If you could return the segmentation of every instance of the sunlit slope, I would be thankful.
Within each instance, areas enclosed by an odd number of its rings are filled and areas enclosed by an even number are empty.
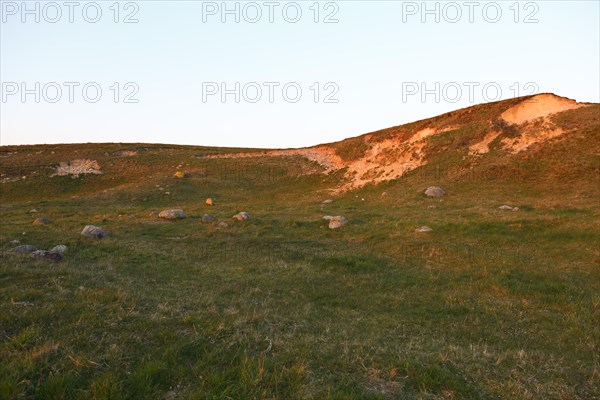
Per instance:
[[[600,397],[597,377],[600,291],[599,105],[582,105],[547,94],[534,108],[522,107],[528,97],[481,105],[339,142],[305,149],[263,150],[141,144],[89,144],[0,147],[0,398],[49,398],[432,399],[590,399]],[[61,243],[69,247],[61,263],[14,253],[17,242],[46,250]],[[108,235],[99,241],[80,236],[81,229],[89,223],[105,229]],[[181,207],[188,218],[169,222],[156,217],[157,211]],[[344,216],[349,223],[338,229],[329,229],[322,216]],[[427,199],[422,192],[430,185],[442,186],[446,196]],[[251,214],[250,221],[234,221],[231,217],[241,210]],[[199,222],[205,212],[217,219],[212,224]],[[33,225],[38,217],[48,218],[49,224]],[[433,229],[425,233],[415,232],[422,225]],[[519,211],[498,209],[505,204]]]

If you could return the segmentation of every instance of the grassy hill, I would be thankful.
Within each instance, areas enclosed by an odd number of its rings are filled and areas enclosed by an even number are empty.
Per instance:
[[[0,398],[291,399],[600,399],[600,228],[600,105],[588,105],[513,125],[503,119],[504,113],[530,97],[482,105],[323,146],[340,165],[329,169],[303,153],[148,144],[80,144],[1,147],[0,294]],[[376,155],[377,164],[394,162],[405,149],[380,144],[414,142],[419,149],[418,166],[380,180],[350,188],[352,162]],[[45,250],[61,243],[69,247],[62,262],[55,263],[12,252],[16,240]],[[79,159],[97,160],[101,173],[55,176],[59,163]],[[187,219],[163,222],[150,213],[173,208],[185,209]],[[86,224],[102,226],[109,234],[100,241],[79,235]],[[350,224],[334,231],[328,228],[323,215],[344,215]],[[528,136],[541,139],[519,152],[510,147],[510,141]],[[443,186],[447,196],[427,199],[422,191],[430,185]],[[228,223],[229,227],[199,223],[204,212]],[[493,135],[485,154],[474,154],[470,147]],[[241,223],[230,219],[238,211],[249,211],[253,219]],[[505,203],[519,208],[518,213],[497,209]],[[47,217],[51,224],[32,225],[34,218]],[[414,231],[424,224],[434,229],[426,234]],[[566,133],[551,137],[543,134],[560,129]],[[413,139],[420,131],[429,134],[423,140]],[[185,178],[173,177],[178,170],[189,173]],[[363,183],[374,171],[366,169]]]

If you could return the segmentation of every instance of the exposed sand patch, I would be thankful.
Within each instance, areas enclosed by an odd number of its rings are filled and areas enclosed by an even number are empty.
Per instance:
[[[139,154],[139,152],[135,150],[120,150],[113,153],[113,156],[122,157],[126,157],[135,156]]]
[[[409,139],[409,143],[414,143],[435,135],[441,134],[449,131],[459,129],[461,126],[451,126],[440,129],[425,128],[421,130],[416,133]]]
[[[322,145],[309,148],[289,149],[267,150],[255,152],[216,154],[208,155],[203,158],[245,158],[268,157],[286,157],[297,156],[304,157],[319,164],[325,169],[324,173],[326,173],[343,168],[345,165],[344,161],[335,153],[335,149],[326,145]]]
[[[323,145],[307,148],[275,150],[267,150],[256,152],[222,154],[206,156],[210,158],[280,157],[293,156],[304,157],[320,165],[324,170],[310,170],[305,173],[326,173],[346,169],[344,175],[346,182],[333,191],[342,192],[368,185],[401,178],[405,173],[427,164],[425,150],[430,137],[461,128],[453,125],[438,129],[431,127],[426,127],[418,131],[408,138],[401,132],[381,140],[372,140],[375,134],[369,134],[361,137],[366,148],[362,156],[354,160],[346,161],[337,154],[334,146]],[[511,129],[511,137],[502,139],[502,144],[509,152],[514,153],[526,150],[533,144],[549,140],[565,133],[551,122],[550,116],[557,113],[590,105],[551,94],[541,94],[526,100],[504,111],[500,116]],[[490,130],[481,141],[468,147],[471,155],[479,155],[488,153],[490,144],[503,133],[504,129],[496,129],[490,121]]]
[[[294,150],[287,150],[297,155],[305,157],[312,161],[316,162],[325,168],[326,173],[344,168],[345,163],[340,156],[337,155],[334,148],[324,145],[311,148],[306,148]]]
[[[410,171],[425,164],[423,151],[426,141],[401,143],[397,140],[392,138],[377,143],[367,149],[364,156],[358,159],[351,161],[347,164],[348,169],[345,176],[349,181],[336,191],[344,191],[358,188],[370,183],[378,183],[398,178]]]
[[[519,137],[511,138],[506,138],[502,140],[502,145],[512,153],[516,153],[527,150],[532,145],[538,143],[542,143],[567,133],[555,125],[552,121],[552,115],[562,112],[579,108],[590,106],[590,104],[584,103],[579,103],[573,100],[551,94],[542,94],[525,101],[505,111],[500,117],[510,123],[519,125],[518,129],[520,133]]]
[[[509,124],[518,126],[519,136],[512,138],[503,138],[501,144],[512,153],[517,153],[525,150],[535,143],[544,142],[566,133],[551,122],[551,116],[556,113],[588,106],[589,104],[583,103],[579,103],[573,100],[551,94],[540,94],[524,101],[508,109],[501,114],[500,118]],[[492,131],[485,136],[483,140],[469,147],[470,154],[475,155],[488,153],[490,143],[503,133],[499,131]]]
[[[437,131],[432,128],[426,128],[419,131],[415,134],[409,139],[409,142],[412,143],[422,140],[437,133]]]
[[[345,176],[349,181],[344,185],[337,191],[344,191],[362,187],[367,184],[374,183],[374,184],[399,178],[408,172],[426,164],[424,149],[427,143],[426,138],[460,128],[457,126],[449,126],[439,129],[428,127],[417,132],[406,141],[401,141],[396,137],[370,144],[363,157],[351,161],[345,165],[348,169]]]
[[[532,145],[537,143],[544,142],[561,135],[566,132],[561,129],[553,126],[549,126],[549,121],[545,121],[544,129],[540,130],[527,130],[518,137],[512,138],[503,138],[501,144],[512,153],[517,153],[526,150]]]
[[[344,161],[336,152],[334,147],[327,145],[321,145],[309,148],[270,150],[255,152],[220,154],[205,156],[209,158],[233,158],[301,156],[317,163],[325,169],[321,173],[327,173],[347,168],[344,177],[348,180],[345,184],[333,191],[342,192],[358,188],[371,183],[378,183],[399,178],[406,173],[425,164],[425,155],[423,149],[427,143],[425,139],[435,135],[457,129],[457,125],[441,129],[425,128],[416,133],[406,141],[401,141],[398,136],[373,143],[370,140],[372,135],[368,135],[363,138],[368,145],[362,157],[349,161]]]
[[[484,154],[488,153],[490,149],[489,148],[490,143],[494,140],[499,136],[501,132],[494,131],[489,133],[484,137],[482,141],[470,146],[469,149],[469,153],[473,155]]]
[[[64,161],[60,162],[57,168],[55,175],[62,176],[69,175],[92,174],[102,174],[101,169],[99,164],[96,160],[82,159],[75,159],[77,160]]]
[[[502,113],[500,118],[511,124],[515,124],[520,125],[526,122],[539,118],[548,116],[555,113],[587,106],[587,104],[578,103],[574,100],[552,94],[540,94],[524,101],[510,108]]]

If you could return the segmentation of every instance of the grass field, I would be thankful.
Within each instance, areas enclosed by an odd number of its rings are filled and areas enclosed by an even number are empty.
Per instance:
[[[202,156],[226,150],[179,146],[102,144],[3,147],[0,160],[3,170],[0,246],[0,399],[122,398],[167,399],[600,399],[600,268],[598,122],[586,131],[513,157],[495,149],[482,159],[467,160],[462,142],[470,130],[462,129],[437,136],[429,145],[441,151],[429,164],[393,181],[333,196],[327,191],[341,180],[340,174],[301,174],[315,165],[302,158],[207,159]],[[94,158],[103,167],[102,175],[51,176],[50,165],[72,158]],[[69,246],[63,262],[54,263],[11,252],[13,239],[45,249],[61,244]],[[181,207],[188,218],[161,224],[150,212]],[[106,228],[108,237],[93,241],[78,234],[87,223]],[[344,215],[350,223],[337,231],[328,229],[322,215]],[[421,192],[431,184],[441,185],[449,194],[441,199],[427,199]],[[198,220],[206,212],[229,224],[225,229]],[[230,217],[240,210],[252,214],[251,221],[233,222]],[[115,150],[140,150],[138,156],[115,157]],[[503,203],[520,207],[520,212],[498,210]],[[31,225],[38,216],[46,216],[52,224]],[[178,168],[191,174],[183,180],[172,177]],[[428,233],[414,232],[422,224],[434,229]],[[561,124],[573,124],[573,117],[563,114]],[[203,202],[209,196],[216,201],[212,208]]]

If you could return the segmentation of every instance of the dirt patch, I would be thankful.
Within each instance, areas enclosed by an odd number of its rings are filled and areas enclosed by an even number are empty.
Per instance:
[[[302,156],[321,165],[326,170],[323,172],[328,173],[343,168],[346,164],[336,152],[334,148],[324,145],[314,147],[298,149],[282,150],[290,154]]]
[[[60,162],[56,170],[56,175],[60,176],[73,175],[77,176],[81,174],[102,174],[102,172],[99,164],[96,160],[84,159],[77,159],[73,160]]]
[[[390,138],[375,142],[370,142],[363,157],[351,161],[342,166],[348,168],[345,174],[348,182],[336,190],[341,192],[358,188],[371,183],[375,184],[399,178],[408,172],[426,164],[426,159],[424,149],[427,143],[427,138],[460,128],[457,125],[437,129],[429,127],[420,130],[406,140],[401,140],[402,133],[400,132]]]
[[[503,138],[501,144],[512,153],[517,153],[527,149],[534,144],[548,141],[565,133],[562,129],[558,128],[547,119],[544,119],[542,128],[535,129],[535,128],[525,130],[520,136],[513,138]]]
[[[395,179],[425,163],[423,153],[424,141],[402,143],[394,139],[387,139],[369,147],[362,158],[352,161],[347,164],[348,169],[344,176],[349,180],[338,191],[344,191],[359,188],[370,183],[378,183],[389,180]]]
[[[419,131],[415,134],[409,139],[409,142],[413,143],[424,139],[430,136],[432,136],[436,134],[436,130],[432,128],[426,128]]]
[[[255,152],[232,153],[207,155],[202,158],[245,158],[268,157],[288,157],[299,156],[315,162],[322,166],[325,170],[321,172],[326,173],[343,168],[345,165],[344,161],[338,156],[333,148],[325,145],[308,148],[293,149],[267,150]],[[310,169],[309,171],[315,172],[314,170]]]
[[[555,114],[570,110],[586,107],[590,105],[586,103],[579,103],[574,100],[550,94],[542,94],[528,99],[505,111],[501,116],[502,119],[512,124],[518,124],[521,134],[516,137],[502,139],[502,144],[510,153],[516,153],[524,151],[534,144],[538,143],[542,143],[567,133],[568,132],[555,125],[552,118]]]
[[[423,150],[429,137],[456,129],[457,125],[441,129],[425,128],[417,132],[407,140],[401,140],[402,133],[398,133],[392,137],[378,141],[367,141],[367,147],[362,156],[352,160],[346,161],[336,153],[335,147],[330,145],[321,145],[308,148],[273,150],[268,150],[256,152],[234,153],[209,155],[205,158],[232,158],[300,156],[317,163],[324,169],[320,173],[328,173],[346,168],[345,175],[346,183],[334,190],[334,192],[343,192],[361,187],[371,183],[378,183],[395,179],[425,164],[425,155]]]
[[[139,154],[139,152],[135,150],[120,150],[113,153],[113,156],[122,157],[124,157],[135,156]]]
[[[297,149],[267,150],[255,152],[220,154],[206,156],[211,158],[277,157],[298,156],[306,158],[323,167],[321,171],[310,170],[306,173],[327,173],[344,169],[345,183],[332,190],[339,193],[369,185],[400,178],[408,172],[426,164],[428,155],[426,151],[427,145],[433,136],[458,129],[465,125],[455,121],[444,123],[434,122],[430,124],[421,124],[415,133],[399,128],[391,132],[386,131],[385,136],[379,136],[375,133],[337,143]],[[534,144],[546,141],[566,133],[552,122],[552,116],[557,113],[590,105],[551,94],[542,94],[525,99],[502,112],[499,119],[488,121],[489,131],[480,141],[469,146],[469,154],[474,155],[488,154],[490,145],[497,137],[502,137],[501,145],[512,153],[524,151]],[[346,150],[354,155],[352,147],[357,143],[365,148],[349,159],[342,158],[335,150],[340,147],[340,143],[345,144]]]
[[[531,145],[544,142],[567,133],[552,122],[552,117],[558,113],[591,105],[586,103],[579,103],[574,100],[552,94],[541,94],[527,99],[503,112],[500,116],[500,121],[509,126],[517,127],[518,133],[515,137],[504,137],[501,141],[502,146],[511,153],[517,153],[527,150]],[[503,133],[502,131],[492,130],[479,142],[469,147],[470,154],[477,155],[488,153],[490,143]]]
[[[585,103],[579,103],[574,100],[552,94],[541,94],[527,99],[503,112],[500,118],[509,123],[519,125],[532,120],[560,112],[587,106]]]
[[[489,148],[490,143],[499,136],[502,132],[492,131],[485,136],[482,141],[474,144],[469,147],[470,154],[475,155],[488,153],[490,149]]]

